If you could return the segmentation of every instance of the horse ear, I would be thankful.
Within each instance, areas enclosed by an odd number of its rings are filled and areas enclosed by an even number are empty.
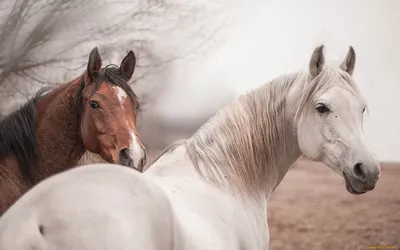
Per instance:
[[[341,63],[340,68],[345,71],[349,74],[351,75],[353,74],[356,60],[356,56],[354,48],[351,46],[349,46],[349,49],[347,54],[343,62]]]
[[[313,78],[319,75],[321,72],[324,66],[325,62],[325,58],[323,52],[324,45],[319,45],[314,51],[311,58],[309,65],[309,69],[310,73]]]
[[[102,64],[102,60],[98,51],[98,47],[94,47],[91,52],[89,56],[89,59],[87,69],[87,74],[91,81],[94,81],[95,78],[97,73],[100,69]]]
[[[120,71],[123,75],[127,77],[128,80],[130,80],[134,72],[136,63],[136,58],[134,52],[131,50],[130,50],[127,55],[121,62],[120,67]]]

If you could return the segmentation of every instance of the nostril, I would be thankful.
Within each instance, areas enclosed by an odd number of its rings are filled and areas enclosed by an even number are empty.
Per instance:
[[[124,158],[125,159],[129,158],[129,153],[128,148],[124,148],[120,150],[120,158]]]
[[[133,161],[130,155],[129,150],[128,148],[124,148],[120,150],[119,160],[119,164],[126,166],[133,167],[134,162]]]
[[[356,163],[353,168],[353,172],[355,176],[356,177],[361,180],[364,181],[365,181],[366,175],[363,165],[360,161],[359,163]]]

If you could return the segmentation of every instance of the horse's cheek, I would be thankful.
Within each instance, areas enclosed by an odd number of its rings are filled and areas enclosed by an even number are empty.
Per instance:
[[[92,117],[88,117],[87,115],[85,116],[84,116],[82,120],[81,127],[82,139],[86,148],[93,152],[95,151],[97,142],[96,136],[97,132],[97,129],[93,121]]]
[[[297,136],[299,147],[301,151],[307,158],[312,159],[316,159],[319,157],[320,153],[319,148],[320,148],[321,140],[321,136],[319,136],[317,130],[316,132],[316,127],[318,127],[317,123],[314,121],[310,119],[309,121],[300,121],[298,125],[297,134]]]

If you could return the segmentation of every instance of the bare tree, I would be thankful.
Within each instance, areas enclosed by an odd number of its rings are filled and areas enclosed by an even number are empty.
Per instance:
[[[141,0],[0,0],[0,115],[8,113],[23,102],[41,87],[69,81],[81,74],[85,68],[88,54],[93,46],[98,46],[105,64],[118,62],[128,50],[133,49],[137,55],[138,61],[137,68],[132,84],[147,107],[168,87],[168,76],[171,63],[182,59],[193,60],[212,52],[220,38],[220,32],[230,21],[229,11],[231,7],[231,0]],[[167,126],[158,126],[162,121],[151,115],[149,121],[141,133],[150,140],[154,130],[172,130]],[[164,144],[173,139],[167,138],[161,141],[152,140]]]
[[[195,1],[173,1],[168,3],[162,0],[70,0],[66,1],[52,0],[0,0],[0,98],[5,100],[7,96],[18,96],[24,100],[43,85],[50,85],[69,80],[82,72],[91,46],[99,46],[105,61],[111,62],[119,59],[129,49],[134,49],[139,59],[135,82],[139,82],[155,74],[169,63],[199,52],[206,44],[211,42],[217,31],[224,24],[224,20],[216,22],[215,18],[228,4],[219,1],[209,0],[209,4],[200,3]],[[164,85],[146,84],[146,90],[140,92],[146,102],[151,101]],[[174,43],[168,45],[162,41],[165,36],[171,36],[172,31],[180,44]],[[189,46],[184,46],[185,39],[191,41]],[[155,45],[164,49],[157,51]],[[213,27],[207,30],[209,26]]]
[[[196,60],[199,56],[203,56],[208,53],[212,52],[211,48],[218,39],[217,33],[229,23],[229,16],[227,10],[231,4],[229,0],[220,1],[212,0],[192,1],[177,0],[166,3],[153,2],[152,6],[142,11],[138,11],[134,12],[133,17],[127,27],[120,27],[121,33],[126,35],[119,36],[111,42],[107,42],[102,46],[105,51],[109,51],[113,56],[114,60],[122,56],[121,54],[133,47],[138,54],[138,67],[140,70],[132,82],[140,93],[142,100],[146,103],[151,102],[158,97],[161,92],[163,92],[168,85],[163,82],[156,81],[153,77],[159,78],[159,75],[165,72],[170,63],[188,59]],[[144,81],[143,88],[137,86]],[[117,50],[114,48],[124,48],[124,50]]]
[[[68,31],[81,19],[89,15],[89,11],[93,11],[89,6],[95,1],[81,1],[77,0],[63,1],[52,0],[48,1],[41,0],[37,1],[21,0],[17,0],[13,3],[6,0],[0,0],[3,21],[1,25],[0,38],[0,49],[1,47],[0,66],[1,70],[0,77],[0,84],[4,84],[7,81],[12,81],[12,76],[20,76],[29,78],[32,80],[40,82],[40,78],[35,78],[31,71],[40,67],[44,67],[61,62],[70,62],[76,58],[70,57],[64,57],[66,52],[72,50],[82,42],[87,40],[91,34],[71,34],[70,41],[62,43],[62,48],[57,48],[56,42],[61,36],[64,31]]]

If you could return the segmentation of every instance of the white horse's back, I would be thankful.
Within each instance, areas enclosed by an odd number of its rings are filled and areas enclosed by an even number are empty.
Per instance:
[[[114,165],[97,164],[81,167],[50,178],[41,183],[15,203],[11,210],[6,212],[0,219],[0,249],[26,250],[31,249],[55,249],[59,250],[74,249],[88,250],[109,249],[174,249],[175,225],[169,201],[163,192],[147,178],[132,170],[125,167]],[[131,248],[135,245],[139,248]]]

